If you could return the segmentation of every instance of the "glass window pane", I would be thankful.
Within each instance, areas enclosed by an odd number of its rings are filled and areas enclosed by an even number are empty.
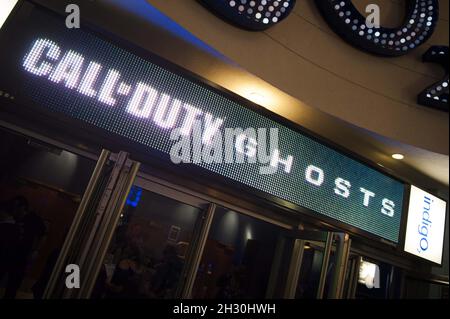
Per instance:
[[[184,268],[189,246],[197,220],[201,215],[201,209],[174,200],[133,186],[110,246],[91,298],[156,298],[161,299],[174,297],[181,280],[180,276]]]
[[[317,292],[319,284],[322,266],[324,251],[323,247],[320,246],[324,244],[313,242],[307,242],[304,248],[304,252],[302,260],[302,264],[300,270],[295,297],[297,299],[315,299],[317,296]],[[328,290],[325,287],[324,291]],[[329,273],[331,274],[331,270]],[[328,280],[326,283],[330,281]]]
[[[406,277],[405,289],[405,293],[404,298],[407,299],[444,299],[448,300],[448,285],[435,283],[415,278],[410,277]]]
[[[393,266],[382,262],[373,262],[372,265],[374,266],[373,270],[373,274],[369,274],[368,278],[367,283],[363,282],[362,278],[358,280],[355,296],[356,299],[389,299],[391,295],[391,291],[395,288],[394,285],[399,284],[399,280],[397,272],[392,272],[396,269]],[[368,271],[362,265],[359,269],[359,277],[364,277],[366,272],[370,272]],[[363,258],[362,264],[367,260]]]
[[[235,298],[264,298],[266,293],[275,251],[276,244],[282,228],[263,221],[234,212],[222,207],[218,207],[215,214],[194,285],[192,296],[196,298],[218,298],[222,299]]]
[[[35,140],[0,129],[0,291],[0,298],[41,298],[77,209],[82,196],[97,162],[82,157],[72,153]]]

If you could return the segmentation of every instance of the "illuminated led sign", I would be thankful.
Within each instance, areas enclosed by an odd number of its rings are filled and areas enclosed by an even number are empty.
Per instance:
[[[351,0],[316,0],[315,3],[321,12],[324,18],[333,30],[345,40],[356,47],[365,51],[384,56],[397,56],[406,54],[428,40],[433,33],[438,20],[439,12],[439,0],[412,0],[406,1],[406,13],[404,23],[396,28],[388,28],[377,24],[367,23],[367,18],[360,13]],[[237,26],[254,31],[264,30],[278,23],[290,14],[295,5],[295,0],[200,0],[204,5],[217,14]]]
[[[427,50],[423,56],[423,61],[425,62],[438,64],[443,68],[445,73],[443,78],[429,87],[419,94],[418,99],[419,104],[440,110],[448,112],[449,108],[448,102],[449,102],[449,46],[432,46]]]
[[[99,133],[107,133],[112,140],[116,135],[122,137],[149,153],[157,152],[170,162],[172,148],[181,141],[173,139],[173,132],[178,130],[181,137],[194,135],[194,122],[201,124],[201,148],[205,148],[218,136],[225,136],[228,128],[255,128],[277,132],[278,146],[269,150],[267,166],[273,171],[264,173],[257,162],[193,161],[192,165],[200,167],[214,174],[215,178],[222,177],[253,190],[276,197],[308,209],[319,217],[325,216],[393,242],[398,242],[403,200],[404,184],[325,145],[299,131],[283,125],[239,103],[232,97],[188,76],[170,71],[167,65],[157,64],[119,47],[83,29],[67,29],[60,18],[40,9],[35,9],[23,18],[12,22],[9,31],[0,34],[0,43],[8,43],[7,50],[3,44],[0,50],[0,90],[8,91],[15,96],[15,105],[29,105],[29,101],[47,113],[54,113],[72,119],[74,123],[88,123],[97,128]],[[237,154],[242,151],[248,156],[260,146],[256,140],[240,133],[233,142]]]
[[[365,51],[384,56],[397,56],[406,54],[417,47],[421,45],[429,39],[433,33],[438,20],[439,12],[439,5],[438,0],[413,0],[405,1],[406,11],[404,22],[400,27],[394,28],[387,28],[380,25],[374,25],[368,26],[366,19],[355,7],[352,0],[321,0],[315,2],[325,19],[334,31],[351,44]]]
[[[262,31],[280,22],[290,14],[295,5],[296,0],[229,0],[200,0],[201,3],[223,18],[242,28],[254,31]]]
[[[447,203],[440,199],[414,186],[411,186],[405,242],[404,251],[438,264],[442,264],[442,259],[444,236],[446,217]]]
[[[315,3],[332,30],[353,46],[367,52],[382,56],[399,56],[404,55],[425,43],[434,32],[439,16],[439,0],[412,0],[406,1],[406,13],[404,21],[401,26],[394,28],[383,27],[379,22],[382,12],[378,5],[372,4],[366,8],[367,13],[371,12],[370,8],[376,8],[373,13],[378,15],[376,23],[370,19],[371,15],[367,17],[361,14],[351,0],[316,0]],[[204,5],[218,15],[235,25],[249,30],[258,31],[266,30],[289,16],[295,5],[295,0],[256,0],[252,1],[242,0],[198,0]],[[446,72],[444,78],[421,92],[418,96],[418,104],[448,112],[449,79],[448,74],[448,47],[438,46],[433,46],[423,55],[423,61],[442,65]]]

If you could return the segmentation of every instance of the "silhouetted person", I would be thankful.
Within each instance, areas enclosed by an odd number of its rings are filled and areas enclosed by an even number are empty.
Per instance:
[[[231,273],[225,273],[220,276],[217,281],[216,286],[218,287],[218,291],[215,298],[218,299],[228,299],[231,297],[230,290],[230,283],[232,279],[232,277]]]
[[[10,299],[14,299],[21,285],[24,278],[29,260],[32,254],[38,246],[40,241],[44,235],[46,229],[43,220],[33,212],[29,210],[28,202],[23,196],[18,196],[12,200],[12,208],[15,221],[20,227],[21,231],[21,235],[17,249],[14,255],[14,261],[15,265],[13,270],[9,274],[8,281],[6,289],[5,298]]]
[[[49,281],[54,268],[58,259],[61,248],[59,247],[58,247],[51,252],[46,261],[46,263],[42,272],[41,273],[39,278],[32,287],[32,289],[33,295],[35,299],[42,299],[46,287]]]
[[[90,299],[101,299],[104,295],[105,290],[107,285],[107,273],[105,265],[103,264],[99,272],[97,279],[90,297]]]
[[[139,298],[139,278],[138,272],[140,265],[140,253],[138,248],[127,245],[124,250],[120,259],[113,273],[106,298],[119,299],[126,299]]]
[[[6,275],[8,278],[4,298],[11,298],[15,295],[11,289],[10,280],[11,274],[15,272],[16,262],[16,253],[19,246],[21,232],[19,227],[14,218],[14,209],[12,201],[0,204],[0,282]]]
[[[244,266],[234,266],[230,273],[226,273],[219,277],[216,284],[219,289],[216,295],[216,299],[240,299],[245,298],[243,288],[245,287],[246,277],[247,279],[246,270]]]
[[[183,268],[183,262],[181,258],[177,254],[177,248],[171,245],[165,247],[163,253],[163,257],[161,263],[155,265],[155,272],[153,276],[151,291],[154,293],[156,298],[173,298],[174,296],[175,290],[177,287],[180,275]]]

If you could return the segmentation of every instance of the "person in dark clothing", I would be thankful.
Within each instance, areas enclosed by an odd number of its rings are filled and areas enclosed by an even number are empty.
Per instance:
[[[10,299],[15,297],[14,285],[13,285],[11,280],[16,272],[17,260],[17,252],[20,246],[21,234],[21,229],[14,218],[17,211],[17,207],[13,201],[9,201],[0,205],[0,282],[6,275],[8,279],[4,296],[5,299]]]
[[[45,235],[46,229],[44,222],[37,214],[29,210],[28,202],[23,196],[18,196],[10,201],[9,206],[10,211],[16,223],[20,228],[20,238],[12,257],[11,261],[14,266],[9,273],[4,299],[15,299],[17,292],[21,285],[24,278],[29,260],[33,253],[37,248],[43,236]]]
[[[107,273],[105,265],[103,264],[101,268],[92,292],[90,298],[93,299],[102,299],[105,295],[105,291],[107,284]]]
[[[164,299],[167,298],[173,298],[178,284],[179,278],[183,268],[183,262],[177,254],[177,250],[175,246],[169,245],[165,247],[163,253],[163,257],[161,262],[155,266],[155,274],[153,275],[152,286],[151,290],[156,298]]]
[[[13,213],[13,216],[16,221],[22,219],[28,211],[29,207],[29,206],[28,202],[26,198],[22,196],[16,196],[7,202],[7,205],[12,213]]]
[[[46,287],[50,279],[53,270],[56,264],[61,249],[62,248],[58,247],[51,252],[47,259],[46,263],[42,272],[41,273],[39,278],[32,287],[32,289],[33,295],[35,299],[42,299]]]
[[[18,220],[19,225],[21,225],[23,233],[22,234],[21,247],[23,255],[30,256],[38,247],[41,240],[44,236],[46,232],[46,227],[44,222],[41,217],[37,215],[34,211],[28,211],[21,220]]]
[[[216,299],[239,299],[244,298],[244,289],[247,276],[246,274],[246,270],[244,266],[234,266],[230,273],[226,273],[219,277],[217,282],[217,286],[219,289],[216,295]]]
[[[15,221],[13,216],[14,214],[11,203],[7,202],[0,205],[0,281],[6,276],[10,277],[10,274],[14,271],[15,263],[15,253],[18,248],[21,234],[19,225]],[[8,294],[5,294],[5,298],[6,298]]]
[[[124,249],[120,260],[114,271],[113,275],[109,284],[107,293],[105,297],[109,299],[128,299],[139,298],[139,283],[140,253],[138,248],[128,244]]]

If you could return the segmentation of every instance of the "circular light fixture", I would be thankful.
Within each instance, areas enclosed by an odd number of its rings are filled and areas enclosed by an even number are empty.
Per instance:
[[[394,159],[398,160],[402,160],[404,159],[404,155],[403,154],[395,153],[397,154],[393,154],[392,157]]]
[[[265,30],[281,21],[289,15],[295,5],[296,0],[229,0],[200,0],[200,2],[221,17],[235,25],[248,30],[257,31],[261,31]]]
[[[449,57],[449,46],[432,46],[427,50],[423,56],[423,62],[435,63],[441,65],[444,70],[446,74],[443,79],[434,84],[423,91],[418,97],[418,103],[422,105],[431,107],[440,110],[448,112],[449,111],[449,107],[448,103],[449,99],[449,65],[448,61]]]
[[[383,56],[400,56],[406,54],[417,47],[421,45],[429,39],[433,33],[439,18],[439,0],[414,0],[406,1],[406,18],[403,24],[396,28],[391,28],[367,24],[366,17],[362,15],[354,5],[352,0],[321,0],[315,2],[325,19],[331,26],[333,30],[353,45],[366,51]]]

